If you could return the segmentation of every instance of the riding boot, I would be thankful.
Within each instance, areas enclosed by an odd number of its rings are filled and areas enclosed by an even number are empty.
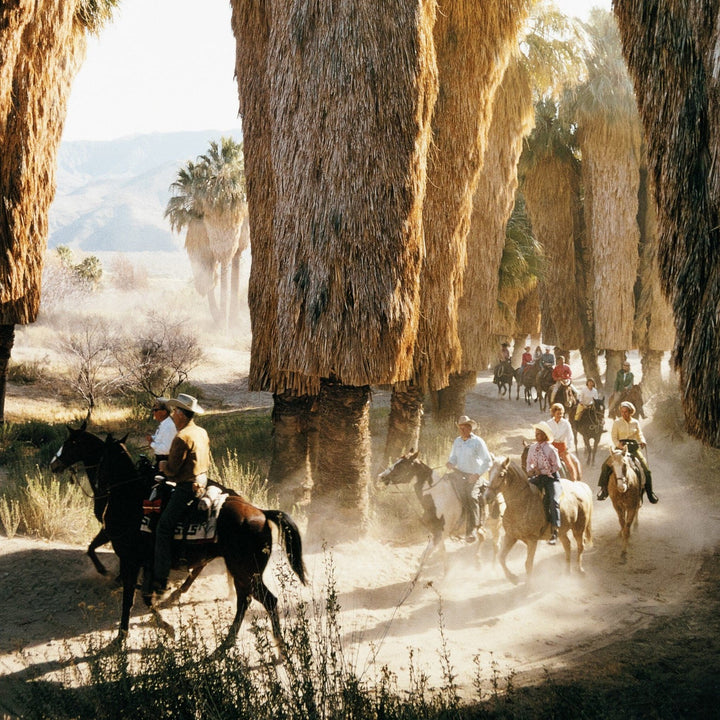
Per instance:
[[[651,504],[656,504],[658,501],[658,497],[654,493],[652,487],[652,476],[650,470],[645,470],[645,490],[646,496],[648,500]]]
[[[605,500],[608,496],[608,486],[609,478],[612,472],[609,466],[605,462],[602,467],[601,474],[599,480],[598,485],[600,489],[597,495],[597,500],[601,501]]]

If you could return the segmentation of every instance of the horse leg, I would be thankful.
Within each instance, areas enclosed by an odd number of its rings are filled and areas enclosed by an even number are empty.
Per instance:
[[[525,565],[526,574],[528,581],[532,574],[533,567],[534,563],[534,557],[536,552],[537,546],[537,540],[527,540],[527,551]]]
[[[517,576],[508,569],[506,562],[506,558],[509,552],[518,540],[516,538],[506,534],[503,539],[502,547],[499,554],[499,562],[508,580],[517,585],[519,581]]]
[[[581,575],[585,574],[584,568],[582,562],[584,550],[584,544],[585,528],[580,526],[579,522],[576,522],[573,526],[573,536],[574,536],[577,548],[577,563],[578,571]],[[568,540],[568,569],[570,566],[570,559],[569,555],[570,549],[570,544]]]
[[[123,588],[121,616],[118,641],[124,642],[128,634],[130,613],[133,605],[135,590],[140,568],[140,564],[129,560],[120,558],[120,573]]]
[[[279,616],[277,608],[278,602],[276,597],[267,587],[264,583],[261,575],[256,575],[253,579],[252,583],[253,587],[252,592],[253,596],[264,606],[270,618],[273,637],[275,642],[275,646],[278,651],[280,656],[284,657],[285,653],[284,642],[282,638]]]
[[[571,569],[571,543],[567,533],[568,532],[561,529],[559,533],[559,538],[563,547],[565,554],[565,568],[567,573],[570,573]]]
[[[188,575],[182,584],[177,588],[164,600],[158,604],[158,607],[168,607],[178,600],[181,595],[188,591],[191,586],[200,574],[209,561],[210,560],[202,562],[198,565],[193,565],[189,570]]]
[[[98,573],[105,575],[108,573],[107,569],[99,559],[95,551],[99,547],[109,542],[109,538],[106,533],[105,529],[103,528],[98,533],[92,541],[87,549],[86,553],[92,562]]]

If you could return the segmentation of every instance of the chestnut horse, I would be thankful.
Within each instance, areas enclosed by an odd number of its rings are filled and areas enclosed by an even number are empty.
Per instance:
[[[642,497],[643,485],[639,471],[635,468],[629,448],[627,446],[622,449],[614,449],[606,462],[613,469],[608,482],[608,493],[619,520],[620,528],[620,535],[622,539],[621,558],[622,563],[626,562],[630,534],[633,523],[637,526],[639,509],[642,503]]]
[[[550,538],[551,526],[546,518],[541,492],[528,481],[527,475],[507,457],[500,456],[493,459],[489,472],[489,485],[485,493],[486,500],[490,502],[501,492],[506,504],[503,516],[504,537],[499,556],[499,561],[508,579],[517,585],[518,577],[509,570],[506,563],[507,554],[519,539],[527,545],[525,567],[527,578],[531,577],[538,540]],[[571,566],[571,544],[567,533],[572,531],[577,547],[577,569],[584,575],[582,560],[585,544],[592,544],[592,533],[591,526],[593,503],[592,491],[588,485],[581,481],[572,481],[562,478],[562,493],[560,499],[561,526],[558,530],[558,535],[564,549],[567,571]]]
[[[293,570],[302,583],[306,582],[300,533],[292,518],[282,511],[257,509],[238,494],[228,495],[218,514],[216,543],[185,543],[185,550],[189,572],[187,579],[162,605],[167,605],[188,589],[206,565],[218,557],[222,557],[233,580],[237,596],[236,613],[223,646],[227,647],[234,642],[250,601],[254,597],[264,606],[270,617],[273,635],[278,645],[282,644],[276,598],[264,584],[262,576],[272,550],[271,521],[278,526],[283,545]],[[123,594],[119,636],[121,640],[128,634],[130,613],[140,570],[152,558],[153,543],[147,544],[147,533],[142,532],[143,502],[148,494],[147,481],[137,470],[124,442],[107,435],[96,472],[97,496],[107,499],[102,521],[104,528],[120,561],[120,574],[123,586]],[[67,464],[62,449],[56,457],[56,468]],[[156,612],[148,595],[143,600]]]

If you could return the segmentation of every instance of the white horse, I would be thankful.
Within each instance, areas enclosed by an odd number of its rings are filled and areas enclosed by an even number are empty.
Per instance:
[[[465,520],[463,512],[463,504],[453,485],[450,473],[442,475],[417,459],[418,452],[406,454],[379,475],[379,479],[386,485],[406,484],[414,480],[415,493],[423,509],[422,521],[432,533],[432,548],[440,551],[445,559],[445,538],[465,536]],[[496,558],[500,547],[500,536],[504,503],[501,497],[488,504],[487,517],[482,528],[478,529],[479,538],[484,539],[485,533],[489,531],[493,539],[493,557]]]

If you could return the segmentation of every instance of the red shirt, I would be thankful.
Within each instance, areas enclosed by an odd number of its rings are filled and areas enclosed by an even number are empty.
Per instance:
[[[560,365],[556,365],[553,369],[552,374],[552,379],[556,381],[567,380],[572,378],[572,372],[570,366],[564,364]]]
[[[531,353],[530,352],[526,352],[522,354],[521,363],[523,367],[525,366],[533,361],[533,357]]]

